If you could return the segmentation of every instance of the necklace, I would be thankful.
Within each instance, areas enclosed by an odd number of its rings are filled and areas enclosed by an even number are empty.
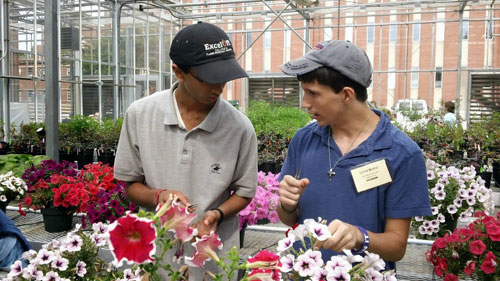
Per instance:
[[[330,182],[332,181],[332,177],[336,174],[334,170],[336,168],[340,161],[344,159],[344,158],[350,150],[358,138],[365,127],[369,119],[369,116],[364,123],[362,127],[353,141],[348,148],[344,154],[342,154],[340,158],[334,163],[333,168],[331,164],[330,147],[331,127],[329,127],[328,146],[329,165],[329,169],[327,173]]]

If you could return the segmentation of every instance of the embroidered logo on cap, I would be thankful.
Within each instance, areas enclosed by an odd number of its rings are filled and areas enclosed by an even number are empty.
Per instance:
[[[209,56],[223,53],[232,51],[232,49],[230,40],[221,39],[221,41],[217,43],[205,43],[204,46],[206,52],[206,56]]]

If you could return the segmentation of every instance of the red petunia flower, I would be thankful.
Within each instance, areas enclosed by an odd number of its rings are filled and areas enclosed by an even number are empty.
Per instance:
[[[123,260],[130,264],[133,263],[146,263],[154,261],[153,256],[156,250],[155,240],[157,236],[153,220],[138,217],[129,213],[126,216],[122,217],[110,225],[109,236],[111,251],[115,259],[114,264],[121,267]]]
[[[500,226],[494,223],[491,223],[486,226],[487,233],[489,237],[492,241],[500,241]]]
[[[252,272],[250,272],[249,277],[259,274],[265,273],[270,276],[272,280],[276,281],[280,281],[280,270],[281,264],[279,256],[267,250],[261,250],[258,254],[253,257],[248,259],[248,263],[246,265],[247,268],[253,268]]]
[[[486,274],[491,274],[495,273],[497,264],[496,261],[496,257],[492,252],[488,252],[486,255],[484,262],[481,264],[480,269]]]
[[[468,261],[465,269],[464,270],[465,274],[468,276],[469,276],[474,272],[475,268],[475,262],[473,261]]]
[[[480,240],[476,240],[470,243],[470,252],[473,254],[478,255],[482,255],[485,249],[486,249],[486,245]]]
[[[445,275],[444,281],[458,281],[458,277],[456,275],[449,273]]]

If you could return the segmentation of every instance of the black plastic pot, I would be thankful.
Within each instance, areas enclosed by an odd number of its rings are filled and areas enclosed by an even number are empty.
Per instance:
[[[488,188],[490,188],[492,175],[492,172],[481,172],[480,174],[479,172],[479,176],[485,181],[485,186]]]
[[[51,233],[58,232],[69,231],[72,227],[73,217],[73,213],[67,213],[69,211],[58,208],[42,208],[41,211],[43,217],[44,227],[46,231]]]

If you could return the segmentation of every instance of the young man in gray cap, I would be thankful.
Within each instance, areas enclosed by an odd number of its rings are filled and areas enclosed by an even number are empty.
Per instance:
[[[257,142],[255,132],[249,119],[220,97],[227,81],[248,76],[235,60],[231,43],[226,33],[215,25],[200,22],[183,28],[173,39],[170,52],[172,67],[178,81],[171,89],[159,92],[134,102],[128,109],[125,115],[115,162],[115,178],[127,182],[127,195],[129,199],[144,207],[154,208],[157,204],[165,202],[171,194],[176,195],[185,206],[193,205],[192,209],[199,217],[198,235],[201,236],[216,230],[224,245],[223,253],[235,246],[239,246],[239,224],[237,215],[251,200],[255,193],[257,182]],[[191,268],[189,274],[191,280],[204,280],[204,269]],[[208,262],[204,268],[208,271],[216,271],[215,262]],[[184,249],[187,257],[194,252],[192,247]],[[172,262],[172,254],[165,261]]]
[[[367,88],[371,84],[372,70],[370,62],[364,51],[350,42],[342,41],[327,41],[319,44],[304,56],[280,67],[285,74],[297,76],[304,91],[303,105],[316,121],[298,131],[291,141],[286,159],[280,175],[280,207],[279,214],[282,221],[288,225],[303,223],[305,219],[326,219],[332,237],[316,245],[322,249],[322,258],[326,261],[344,249],[359,253],[366,250],[378,254],[385,260],[387,269],[395,268],[394,262],[400,260],[405,254],[411,217],[431,214],[428,192],[425,162],[418,146],[407,136],[391,124],[387,116],[376,110],[371,110],[367,105]]]

